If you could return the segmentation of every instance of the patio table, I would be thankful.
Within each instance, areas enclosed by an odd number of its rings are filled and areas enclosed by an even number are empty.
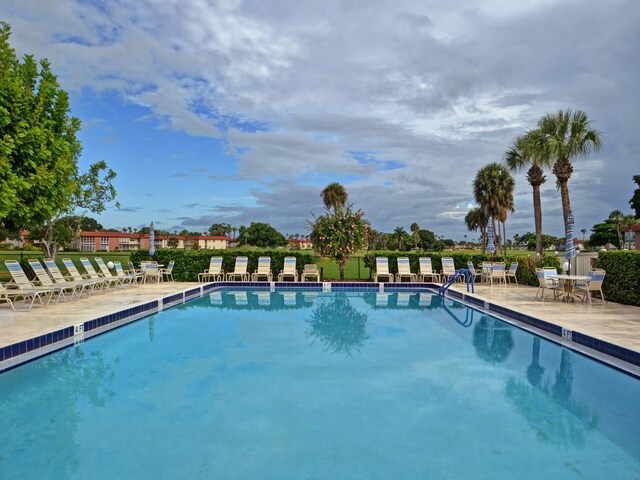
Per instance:
[[[573,292],[574,287],[576,282],[582,281],[585,282],[591,278],[589,276],[581,275],[577,275],[557,274],[549,277],[564,281],[564,292],[562,296],[563,301],[571,302],[575,301],[576,296]]]

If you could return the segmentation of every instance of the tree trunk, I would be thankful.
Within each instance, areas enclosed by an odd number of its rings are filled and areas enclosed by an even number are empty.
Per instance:
[[[541,256],[543,252],[542,243],[542,221],[541,208],[540,185],[533,185],[533,196],[534,218],[535,225],[536,243],[536,255]]]
[[[560,185],[560,190],[562,201],[564,225],[566,230],[569,213],[571,210],[568,185],[568,182],[573,172],[573,167],[568,159],[564,157],[561,157],[554,163],[553,172],[557,179]]]

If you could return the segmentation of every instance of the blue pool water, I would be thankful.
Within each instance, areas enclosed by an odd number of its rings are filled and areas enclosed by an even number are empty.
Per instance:
[[[639,479],[640,471],[640,381],[477,311],[430,294],[219,292],[144,319],[0,375],[0,479],[205,479],[222,478],[245,479]]]

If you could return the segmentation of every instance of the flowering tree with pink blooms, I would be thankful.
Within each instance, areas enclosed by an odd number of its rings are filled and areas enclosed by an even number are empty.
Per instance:
[[[335,211],[327,210],[325,214],[308,223],[312,230],[310,237],[315,249],[318,254],[335,259],[339,266],[340,278],[343,281],[345,267],[351,255],[367,247],[367,237],[370,226],[364,218],[364,214],[362,210],[353,211],[351,206]]]

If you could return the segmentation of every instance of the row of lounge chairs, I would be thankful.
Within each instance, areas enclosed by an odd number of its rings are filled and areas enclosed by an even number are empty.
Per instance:
[[[273,281],[273,273],[271,267],[271,258],[267,256],[262,256],[258,258],[258,264],[257,269],[253,272],[248,272],[248,257],[244,256],[238,256],[235,260],[234,270],[226,273],[223,268],[223,261],[222,257],[211,257],[209,267],[203,272],[198,274],[198,282],[224,281]],[[277,274],[277,281],[291,281],[295,282],[302,281],[320,281],[320,273],[316,264],[305,264],[302,274],[298,273],[296,265],[297,261],[296,257],[285,257],[282,271]]]
[[[94,259],[98,271],[88,258],[81,258],[80,261],[85,273],[81,274],[74,263],[68,258],[61,259],[67,274],[63,274],[54,260],[45,258],[44,265],[38,259],[29,259],[29,264],[35,275],[35,280],[30,280],[17,260],[6,260],[5,264],[12,278],[10,282],[0,285],[0,300],[6,301],[15,311],[15,303],[20,300],[26,309],[30,310],[36,302],[42,305],[48,305],[53,299],[57,303],[61,300],[70,300],[115,288],[120,288],[145,282],[154,275],[148,276],[147,268],[137,269],[129,261],[129,270],[124,270],[120,261],[113,262],[114,274],[99,256]],[[173,261],[166,270],[158,270],[157,278],[161,278],[165,275],[172,279],[171,272]]]
[[[411,282],[421,282],[430,281],[439,283],[445,282],[456,274],[456,270],[453,258],[444,256],[441,260],[443,270],[439,273],[434,271],[430,257],[419,257],[419,271],[415,273],[411,271],[410,262],[409,257],[397,257],[397,272],[395,275],[390,272],[389,267],[389,262],[387,257],[376,257],[376,268],[374,277],[374,281],[378,281],[384,279],[390,282],[402,282],[405,278]],[[481,271],[477,271],[472,262],[468,262],[468,268],[475,281],[479,275],[482,282],[489,282],[492,286],[494,282],[501,282],[505,283],[513,281],[517,283],[516,273],[518,265],[517,261],[512,264],[507,272],[505,263],[501,262],[496,262],[492,263],[488,262],[483,263]]]

